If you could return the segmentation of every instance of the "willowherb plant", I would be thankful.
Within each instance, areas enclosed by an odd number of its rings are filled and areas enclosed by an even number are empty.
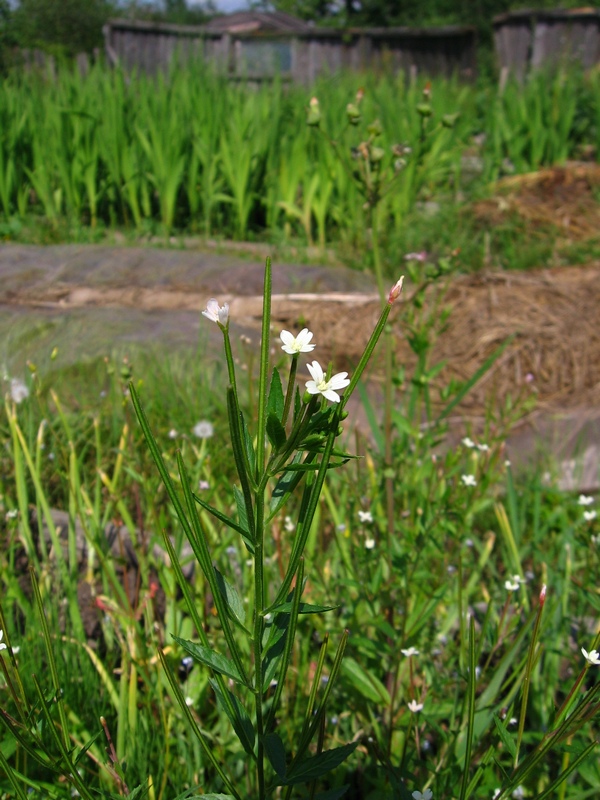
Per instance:
[[[232,488],[238,519],[227,516],[192,491],[188,474],[180,454],[178,464],[183,500],[167,468],[133,385],[131,389],[133,404],[154,459],[181,524],[208,585],[220,624],[226,654],[212,647],[199,604],[192,594],[170,539],[165,535],[165,543],[200,642],[173,637],[188,655],[212,671],[210,682],[220,708],[229,720],[248,758],[243,792],[225,766],[220,764],[191,712],[163,654],[159,653],[174,695],[216,776],[216,788],[230,798],[252,797],[262,800],[280,790],[279,796],[290,797],[295,785],[309,784],[312,797],[319,779],[346,759],[357,746],[357,741],[325,750],[325,711],[342,659],[348,633],[343,634],[326,677],[325,672],[327,640],[322,645],[309,692],[302,727],[293,740],[285,729],[285,690],[300,614],[317,614],[331,609],[302,601],[305,584],[303,555],[328,470],[342,466],[352,456],[336,446],[348,398],[356,387],[387,322],[391,307],[402,290],[402,278],[394,285],[352,378],[345,372],[333,374],[316,360],[307,366],[311,376],[303,396],[295,385],[299,356],[313,351],[312,333],[304,328],[297,336],[282,330],[283,351],[292,357],[285,386],[276,367],[269,376],[271,286],[271,262],[266,261],[257,409],[254,432],[241,411],[229,331],[229,306],[211,298],[203,314],[222,330],[228,374],[227,405],[232,452],[239,483]],[[239,535],[250,557],[254,577],[247,612],[233,576],[224,576],[214,565],[200,511],[204,510]],[[265,575],[270,529],[295,495],[299,495],[297,522],[285,524],[291,535],[288,562],[282,566],[279,586],[268,586]]]

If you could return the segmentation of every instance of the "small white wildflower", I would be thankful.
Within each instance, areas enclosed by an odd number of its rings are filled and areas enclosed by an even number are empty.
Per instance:
[[[201,313],[207,318],[223,327],[227,326],[229,317],[229,306],[227,302],[221,307],[215,298],[212,298],[208,301],[206,309]]]
[[[282,330],[279,337],[283,344],[281,349],[291,355],[296,355],[302,352],[310,352],[315,348],[315,344],[309,343],[313,337],[313,333],[308,330],[308,328],[303,328],[295,338],[293,334],[286,330]]]
[[[514,592],[518,590],[520,585],[518,581],[516,581],[506,580],[504,585],[505,589],[509,592]]]
[[[18,514],[18,510],[17,509],[13,509],[9,511],[8,511],[5,516],[6,521],[9,521],[17,518]]]
[[[508,724],[511,726],[517,725],[518,721],[516,717],[511,717]]]
[[[214,427],[209,421],[203,420],[197,423],[192,430],[193,434],[197,437],[203,439],[213,436],[214,432]]]
[[[410,647],[405,649],[401,649],[401,653],[406,657],[416,656],[420,654],[419,650],[412,646]]]
[[[457,571],[457,567],[453,565],[448,565],[446,569],[447,573],[450,575],[452,575],[456,573]]]
[[[306,390],[310,395],[321,394],[327,399],[333,402],[340,402],[340,397],[336,392],[344,388],[350,384],[350,380],[347,378],[348,372],[337,373],[327,380],[321,366],[317,361],[313,361],[312,364],[308,364],[307,367],[312,377],[306,384]]]
[[[516,800],[521,800],[523,799],[525,795],[525,791],[523,786],[519,785],[512,793],[512,797]]]
[[[594,503],[594,499],[592,496],[589,496],[581,494],[578,499],[578,505],[583,506],[588,506]]]
[[[424,790],[424,792],[417,791],[413,791],[412,796],[414,800],[432,800],[433,796],[432,790],[428,788]]]
[[[473,487],[477,485],[477,482],[474,476],[469,474],[464,474],[461,476],[461,480],[464,485],[469,487]]]
[[[362,523],[373,523],[373,517],[371,511],[365,511],[359,510],[358,513],[359,521]]]
[[[208,481],[200,479],[198,485],[198,489],[201,491],[205,491],[209,489],[210,485]]]
[[[290,516],[286,516],[284,522],[284,527],[286,531],[292,533],[295,529],[295,525],[293,521]]]
[[[511,461],[508,459],[507,458],[504,462],[504,467],[506,468],[510,468],[511,466]]]
[[[376,544],[375,539],[371,538],[366,538],[364,544],[365,548],[369,550],[374,549]]]
[[[192,697],[188,696],[185,697],[185,702],[186,706],[190,707],[194,705],[194,701]]]
[[[347,527],[345,523],[341,523],[337,525],[336,528],[339,532],[345,532]]]
[[[404,260],[408,261],[412,261],[425,262],[427,259],[427,251],[421,251],[419,252],[410,252],[404,255]]]
[[[474,546],[474,542],[471,538],[467,538],[464,543],[465,546],[469,548],[473,548]]]
[[[481,444],[477,444],[477,449],[481,452],[490,452],[490,448],[488,444],[483,443]]]
[[[592,535],[591,537],[591,541],[593,545],[597,547],[599,544],[600,546],[600,536],[596,535]]]
[[[10,382],[10,389],[11,397],[14,402],[18,404],[24,400],[28,398],[30,393],[28,388],[23,381],[13,378]]]
[[[496,788],[493,793],[492,798],[492,800],[496,800],[497,796],[498,798],[501,793],[501,789],[500,788]]]
[[[592,509],[593,510],[585,511],[583,512],[583,516],[584,520],[588,522],[592,521],[597,518],[597,514],[596,510]]]
[[[588,653],[584,648],[580,648],[582,653],[587,662],[591,665],[600,665],[600,654],[596,649],[592,650]]]
[[[474,441],[469,437],[464,437],[462,440],[462,444],[466,447],[472,449],[476,447],[476,445]]]
[[[0,629],[0,651],[7,649],[7,645],[2,641],[4,636],[3,630]]]
[[[423,703],[419,703],[414,700],[412,700],[407,704],[410,711],[415,714],[420,712],[423,708]]]
[[[169,438],[173,440],[177,438],[178,434],[177,430],[173,428],[169,431],[168,436]]]

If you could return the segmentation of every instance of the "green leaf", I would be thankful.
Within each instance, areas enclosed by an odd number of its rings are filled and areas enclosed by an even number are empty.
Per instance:
[[[284,446],[287,438],[284,427],[275,413],[271,412],[268,416],[266,426],[266,431],[270,442],[275,449],[278,450]]]
[[[245,529],[239,525],[232,519],[211,505],[195,494],[193,494],[194,500],[204,509],[229,527],[237,532],[245,538],[248,538],[248,532],[247,528]]]
[[[494,722],[499,735],[503,743],[514,760],[516,753],[516,744],[513,737],[508,732],[505,726],[496,714],[493,715]]]
[[[267,415],[274,414],[278,421],[281,422],[283,416],[284,404],[284,396],[281,379],[278,370],[274,368],[272,375],[267,404]]]
[[[367,699],[375,703],[382,704],[389,706],[391,702],[390,696],[386,688],[377,678],[367,671],[351,658],[346,657],[342,663],[342,670],[348,678],[353,686]]]
[[[235,619],[244,625],[246,617],[245,608],[244,604],[236,588],[227,581],[218,569],[214,567],[217,584],[220,591]]]
[[[284,781],[286,774],[286,758],[284,746],[280,736],[274,732],[263,737],[262,741],[264,746],[265,752],[270,763],[279,778]]]
[[[313,605],[306,603],[300,602],[299,607],[299,614],[306,614],[321,613],[337,609],[341,606],[325,606]],[[285,602],[270,610],[274,614],[285,612],[289,613],[292,608],[292,602]]]
[[[187,640],[182,639],[176,636],[171,637],[190,655],[196,660],[217,672],[231,678],[236,682],[244,684],[237,668],[233,661],[211,649]]]
[[[251,472],[254,474],[256,467],[256,457],[253,442],[249,432],[247,426],[243,413],[240,411],[240,416],[243,439]]]
[[[244,531],[247,538],[249,535],[249,529],[247,511],[243,493],[238,486],[234,484],[233,487],[233,492],[238,514],[239,525],[240,529]]]
[[[358,742],[353,742],[341,747],[326,751],[307,759],[292,767],[288,771],[283,785],[294,785],[311,781],[319,778],[336,768],[352,754],[358,745]]]
[[[317,793],[314,800],[339,800],[342,796],[346,794],[347,790],[349,789],[349,785],[344,785],[344,786],[326,791]]]
[[[281,508],[285,503],[287,499],[294,490],[302,478],[302,474],[287,468],[278,481],[274,488],[270,503],[270,518],[272,518]],[[298,452],[294,457],[292,464],[300,462],[303,456],[302,452]],[[312,460],[316,457],[311,453],[307,458],[306,461]]]
[[[214,691],[220,706],[226,713],[245,751],[254,758],[255,757],[254,746],[256,735],[254,727],[246,710],[238,698],[230,691],[226,689],[230,703],[226,702],[222,691],[217,682],[212,679],[208,679]]]

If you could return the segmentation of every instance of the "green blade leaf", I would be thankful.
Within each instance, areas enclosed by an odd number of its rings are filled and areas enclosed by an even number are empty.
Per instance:
[[[225,514],[209,504],[197,495],[192,493],[194,500],[204,509],[220,521],[222,522],[232,529],[239,533],[244,539],[248,539],[248,531]]]
[[[508,732],[505,726],[500,719],[497,714],[494,714],[493,720],[501,740],[513,759],[516,755],[516,744],[514,739]]]
[[[241,625],[245,625],[246,616],[244,604],[236,588],[227,581],[218,569],[214,566],[215,575],[218,587],[230,610],[233,616]]]
[[[225,698],[221,689],[216,681],[209,679],[210,684],[215,692],[219,705],[226,713],[245,751],[255,759],[254,746],[256,736],[255,729],[245,708],[240,701],[230,690],[226,690],[229,702],[225,702]]]
[[[354,659],[347,657],[342,661],[342,671],[348,678],[355,689],[367,699],[375,703],[389,706],[391,700],[388,692],[384,685],[374,676],[357,663]]]
[[[326,751],[305,760],[289,770],[284,781],[284,785],[294,785],[311,781],[319,778],[336,768],[348,758],[354,751],[358,745],[358,742],[353,742],[341,747]]]
[[[248,519],[245,500],[242,491],[234,484],[232,488],[237,509],[239,524],[237,528],[247,548],[252,555],[255,551],[254,545],[249,530]]]
[[[272,374],[267,405],[267,415],[274,414],[277,420],[281,422],[284,408],[284,396],[281,379],[278,371],[275,367]]]
[[[322,613],[340,608],[340,606],[323,606],[300,602],[298,609],[298,614],[307,614]],[[273,614],[285,612],[289,613],[292,609],[292,602],[285,602],[270,610]]]
[[[238,683],[245,684],[236,666],[233,661],[211,649],[187,640],[182,639],[176,636],[171,637],[190,655],[196,660],[217,672],[231,678]]]
[[[284,746],[280,736],[274,732],[263,737],[262,741],[264,746],[265,752],[270,763],[280,780],[284,781],[286,776],[286,758]]]
[[[271,444],[275,449],[277,451],[284,447],[287,437],[284,427],[275,413],[271,412],[268,416],[266,426],[267,435]]]

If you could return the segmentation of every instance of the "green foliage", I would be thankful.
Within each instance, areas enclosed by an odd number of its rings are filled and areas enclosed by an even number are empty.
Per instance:
[[[12,15],[12,30],[20,47],[50,49],[68,56],[73,56],[82,51],[89,52],[102,45],[102,26],[113,12],[114,4],[109,0],[20,0]]]

